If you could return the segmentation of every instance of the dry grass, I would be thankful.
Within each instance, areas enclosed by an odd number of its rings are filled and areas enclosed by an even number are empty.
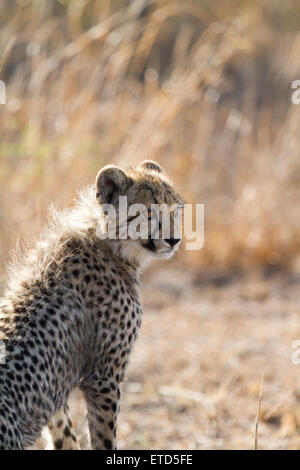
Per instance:
[[[300,10],[297,2],[246,1],[237,6],[236,2],[164,1],[46,1],[1,2],[1,21],[0,46],[5,56],[10,51],[0,77],[7,82],[7,105],[0,108],[1,141],[0,145],[1,211],[0,253],[2,261],[17,236],[30,238],[38,231],[49,202],[64,204],[70,201],[77,188],[93,180],[96,170],[107,162],[134,164],[147,156],[160,161],[176,179],[189,202],[204,202],[206,210],[206,241],[204,250],[195,257],[193,253],[189,260],[201,265],[236,266],[262,265],[299,267],[299,207],[298,108],[291,105],[291,82],[297,78],[300,41],[297,32]]]
[[[290,362],[290,344],[299,334],[300,215],[299,107],[291,104],[291,82],[300,77],[299,52],[300,6],[296,0],[270,2],[266,0],[242,1],[105,0],[96,2],[91,0],[12,0],[0,3],[0,78],[7,83],[7,104],[0,107],[0,275],[6,276],[3,269],[9,251],[19,237],[31,240],[39,232],[49,203],[68,205],[77,189],[93,180],[98,169],[106,163],[134,164],[145,158],[157,159],[175,179],[188,202],[205,203],[205,246],[199,253],[183,252],[172,265],[171,275],[158,266],[145,275],[145,320],[126,384],[120,430],[121,448],[252,448],[260,376],[266,374],[258,448],[294,448],[299,446],[299,398],[297,392],[297,367]]]
[[[261,409],[261,405],[263,394],[263,389],[264,375],[262,375],[261,383],[258,400],[257,413],[255,424],[254,443],[254,450],[258,450],[258,435],[260,420]]]

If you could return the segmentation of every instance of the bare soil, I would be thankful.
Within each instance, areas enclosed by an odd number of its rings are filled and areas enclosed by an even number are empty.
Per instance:
[[[143,284],[144,318],[142,328],[128,372],[128,378],[123,387],[124,392],[119,425],[119,449],[252,449],[254,444],[254,431],[261,380],[264,374],[264,383],[258,437],[258,449],[300,449],[300,391],[298,387],[300,367],[292,363],[292,342],[300,337],[300,312],[299,277],[285,274],[269,276],[265,274],[239,275],[213,273],[199,273],[190,275],[183,270],[177,271],[167,268],[158,272],[154,270],[149,273]]]

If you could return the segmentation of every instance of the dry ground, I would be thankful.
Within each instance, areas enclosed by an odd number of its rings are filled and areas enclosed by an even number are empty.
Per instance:
[[[254,428],[261,378],[264,373],[264,384],[258,445],[262,449],[292,449],[300,447],[300,388],[297,389],[300,370],[291,360],[291,343],[300,337],[300,297],[299,292],[300,278],[295,275],[249,275],[195,274],[190,276],[183,270],[177,272],[175,263],[163,270],[149,272],[143,288],[144,320],[128,373],[128,379],[124,386],[123,404],[120,418],[119,433],[119,448],[124,449],[247,449],[253,446]]]
[[[255,420],[261,376],[265,374],[262,407],[262,418],[259,430],[259,448],[286,449],[299,448],[300,393],[297,389],[300,367],[291,362],[291,343],[300,337],[300,302],[299,289],[300,279],[295,276],[274,276],[270,278],[260,275],[232,277],[219,275],[195,275],[188,279],[185,270],[178,272],[169,267],[166,271],[151,272],[143,290],[144,309],[145,313],[142,329],[129,369],[127,382],[124,386],[123,406],[120,418],[119,448],[198,449],[243,449],[252,447]]]
[[[264,382],[258,441],[258,449],[300,449],[300,390],[298,386],[300,367],[292,363],[292,342],[300,337],[300,299],[299,292],[300,278],[295,275],[280,274],[269,276],[264,274],[238,275],[214,273],[189,274],[178,270],[175,263],[158,271],[154,269],[147,273],[143,282],[144,319],[141,332],[133,354],[126,381],[123,385],[123,397],[119,422],[118,449],[253,449],[255,422],[261,379],[264,373]],[[78,430],[82,433],[82,410],[80,403],[77,399],[73,401],[73,411]]]
[[[144,308],[144,317],[141,331],[131,359],[126,381],[123,385],[123,394],[118,434],[118,449],[253,449],[255,422],[261,379],[264,373],[264,382],[258,441],[259,449],[300,449],[300,391],[299,384],[300,366],[292,363],[292,342],[300,337],[300,278],[298,274],[242,273],[228,273],[187,271],[174,260],[159,268],[154,266],[146,273],[142,282],[142,296]],[[81,398],[76,395],[71,402],[73,418],[84,448],[88,448],[84,415],[85,410]],[[51,448],[51,444],[43,442],[37,446]]]

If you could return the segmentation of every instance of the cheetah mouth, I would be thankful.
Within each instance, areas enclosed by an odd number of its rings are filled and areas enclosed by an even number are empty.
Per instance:
[[[176,250],[175,248],[169,247],[164,246],[162,247],[156,245],[153,239],[149,239],[146,241],[142,242],[142,246],[149,251],[159,257],[168,259],[168,258],[172,257]]]
[[[170,259],[175,253],[176,252],[172,249],[164,249],[163,250],[159,250],[157,253],[156,251],[157,257],[164,259]]]

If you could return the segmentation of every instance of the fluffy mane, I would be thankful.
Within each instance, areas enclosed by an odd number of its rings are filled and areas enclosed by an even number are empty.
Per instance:
[[[6,295],[13,291],[14,295],[21,289],[23,289],[27,281],[43,281],[44,275],[54,262],[58,265],[62,263],[75,244],[83,247],[89,244],[91,240],[95,238],[96,232],[96,228],[103,216],[101,207],[97,202],[95,198],[95,190],[92,185],[79,192],[72,208],[58,212],[52,205],[50,208],[47,222],[39,239],[31,249],[20,241],[12,254],[9,262],[7,268],[8,277],[6,287]]]

